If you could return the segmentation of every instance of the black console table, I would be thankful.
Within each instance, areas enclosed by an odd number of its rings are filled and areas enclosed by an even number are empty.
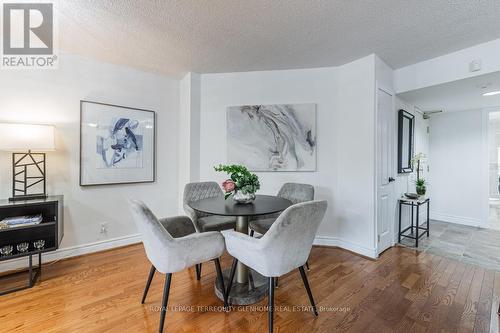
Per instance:
[[[399,198],[399,224],[398,243],[401,243],[401,238],[403,237],[410,238],[415,240],[415,247],[419,248],[418,247],[419,238],[425,235],[429,236],[429,224],[430,220],[429,215],[429,205],[430,199],[428,198],[411,199],[405,198]],[[403,206],[409,206],[411,210],[411,222],[410,226],[401,231],[402,217],[402,210]],[[420,226],[420,206],[425,205],[426,203],[427,212],[426,227]],[[416,222],[414,225],[414,211],[416,207]],[[405,234],[405,233],[410,230],[410,234]],[[419,230],[425,231],[419,234]]]
[[[38,224],[0,229],[0,248],[9,245],[13,246],[13,252],[9,255],[0,256],[0,262],[22,257],[29,257],[28,276],[28,283],[23,286],[14,288],[7,290],[0,290],[1,295],[25,289],[30,288],[34,285],[41,273],[42,263],[42,253],[55,250],[59,247],[64,233],[63,214],[63,196],[50,196],[44,199],[17,201],[0,200],[0,221],[6,218],[20,216],[42,214],[42,222]],[[22,243],[28,243],[29,247],[27,251],[23,252],[18,252],[16,245]],[[40,249],[35,248],[33,243],[42,239],[45,243],[44,247]],[[33,267],[33,256],[38,256],[38,267]]]

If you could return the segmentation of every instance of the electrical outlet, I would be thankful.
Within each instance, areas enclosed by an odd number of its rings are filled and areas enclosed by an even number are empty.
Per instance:
[[[101,226],[100,233],[103,234],[107,233],[108,229],[108,224],[107,222],[103,222],[102,224],[101,222]]]

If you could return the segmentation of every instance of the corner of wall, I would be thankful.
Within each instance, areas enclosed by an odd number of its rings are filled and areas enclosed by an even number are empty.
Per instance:
[[[179,126],[179,154],[177,162],[178,164],[178,192],[179,196],[178,203],[178,212],[183,214],[183,192],[185,184],[190,182],[199,180],[200,174],[200,144],[201,100],[201,76],[197,73],[189,72],[182,79],[179,84],[180,94],[179,92],[180,99],[179,103],[180,107]]]

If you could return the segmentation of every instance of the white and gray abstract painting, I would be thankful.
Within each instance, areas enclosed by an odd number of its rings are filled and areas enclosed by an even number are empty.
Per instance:
[[[316,103],[303,104],[250,105],[227,107],[227,135],[228,163],[243,164],[253,171],[316,171]]]
[[[97,124],[96,147],[96,152],[99,156],[99,168],[142,168],[143,158],[142,159],[143,143],[143,136],[139,133],[139,121],[132,119],[124,118],[112,119],[111,124]]]

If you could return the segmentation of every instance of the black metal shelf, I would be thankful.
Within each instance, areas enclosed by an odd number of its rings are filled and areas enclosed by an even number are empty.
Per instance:
[[[37,224],[18,226],[14,226],[0,230],[0,247],[8,245],[13,247],[12,255],[0,256],[0,262],[27,257],[29,258],[28,272],[29,272],[27,285],[7,290],[0,291],[1,295],[32,287],[40,275],[42,266],[42,253],[56,250],[61,242],[64,233],[63,214],[63,196],[54,196],[43,199],[16,201],[0,200],[0,221],[6,218],[20,216],[35,215],[42,214],[42,222]],[[18,252],[16,246],[21,243],[29,243],[28,251],[24,252]],[[44,239],[45,245],[43,249],[35,249],[33,242]],[[33,267],[33,256],[38,256],[38,267]]]
[[[415,247],[418,248],[418,243],[420,238],[425,235],[429,238],[430,230],[430,221],[429,212],[430,200],[429,198],[419,199],[412,199],[400,198],[399,201],[399,223],[398,238],[398,242],[401,243],[401,238],[409,238],[415,240]],[[411,223],[408,227],[401,231],[402,217],[402,206],[408,206],[411,210]],[[419,216],[420,214],[420,206],[427,204],[427,218],[425,224],[420,224]],[[414,225],[414,208],[416,208],[416,221]],[[410,230],[410,234],[404,234],[409,230]],[[423,230],[423,233],[419,234],[419,230]],[[413,236],[413,231],[415,228],[415,236]],[[422,225],[427,225],[423,228]]]

